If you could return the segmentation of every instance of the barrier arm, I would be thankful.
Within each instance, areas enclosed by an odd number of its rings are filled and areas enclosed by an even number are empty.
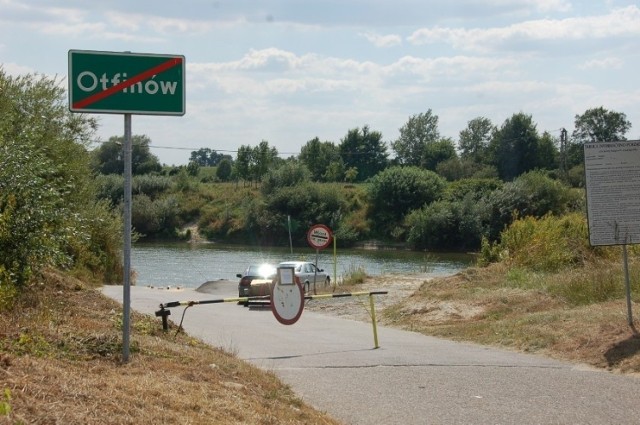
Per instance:
[[[374,339],[374,349],[380,348],[379,347],[377,329],[377,321],[375,312],[375,308],[374,295],[383,295],[388,294],[388,291],[373,291],[369,292],[357,292],[349,293],[327,294],[315,295],[309,296],[305,296],[305,300],[313,299],[334,298],[338,298],[356,296],[369,296],[370,309],[369,314],[372,320],[373,333]]]
[[[163,331],[168,331],[168,321],[167,317],[171,314],[169,308],[185,306],[179,326],[178,331],[182,328],[182,322],[187,309],[195,305],[213,304],[231,302],[248,302],[252,300],[269,300],[271,296],[257,296],[255,297],[242,297],[226,298],[206,300],[176,301],[160,304],[160,310],[155,312],[156,317],[162,317]],[[369,292],[337,293],[315,295],[305,296],[304,299],[307,300],[331,298],[338,298],[364,296],[369,296],[370,309],[369,313],[372,320],[373,333],[374,339],[374,349],[379,348],[377,329],[377,321],[375,311],[374,295],[383,295],[388,294],[388,291],[373,291]]]

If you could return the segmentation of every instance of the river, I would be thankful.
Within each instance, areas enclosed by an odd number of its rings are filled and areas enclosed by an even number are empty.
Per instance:
[[[237,280],[236,274],[241,273],[249,264],[266,262],[274,264],[287,260],[297,260],[316,261],[316,251],[310,248],[293,248],[293,255],[289,249],[275,248],[261,248],[246,246],[234,246],[214,244],[193,244],[185,243],[155,244],[133,244],[131,255],[131,266],[135,273],[134,283],[140,286],[196,288],[205,282],[222,279]],[[327,270],[334,278],[334,270],[338,279],[355,270],[363,270],[367,275],[398,274],[418,274],[427,276],[439,276],[453,274],[472,264],[475,257],[465,254],[448,254],[417,252],[401,250],[374,250],[338,249],[335,256],[335,271],[333,249],[326,249],[318,253],[318,267]]]

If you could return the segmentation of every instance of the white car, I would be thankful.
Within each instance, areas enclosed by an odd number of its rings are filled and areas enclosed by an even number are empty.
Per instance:
[[[328,286],[330,285],[331,279],[328,273],[324,272],[324,270],[316,267],[315,263],[302,261],[287,261],[279,263],[278,267],[290,267],[294,268],[295,277],[299,278],[300,282],[303,286],[304,291],[308,292],[311,284],[321,285]]]

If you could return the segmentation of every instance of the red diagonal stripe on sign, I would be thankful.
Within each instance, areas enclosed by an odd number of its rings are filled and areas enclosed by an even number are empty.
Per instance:
[[[82,109],[113,94],[125,89],[135,84],[183,63],[181,57],[176,57],[162,63],[127,80],[81,100],[73,104],[73,109]]]

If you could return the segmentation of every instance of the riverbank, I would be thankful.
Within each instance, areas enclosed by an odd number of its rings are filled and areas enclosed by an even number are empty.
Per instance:
[[[11,311],[3,311],[0,325],[0,424],[41,423],[73,425],[100,424],[177,423],[204,424],[322,424],[333,425],[339,423],[306,405],[271,373],[267,373],[238,359],[231,353],[206,345],[184,333],[162,332],[157,318],[133,313],[130,362],[121,363],[122,307],[104,296],[84,282],[50,271],[44,280],[27,291]]]

